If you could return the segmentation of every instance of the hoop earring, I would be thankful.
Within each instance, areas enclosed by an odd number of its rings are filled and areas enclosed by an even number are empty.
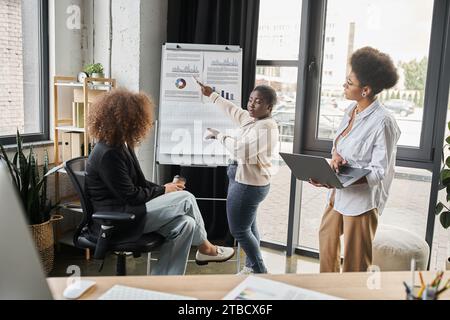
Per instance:
[[[361,94],[364,99],[366,97],[366,93],[365,92],[361,92],[363,93]]]

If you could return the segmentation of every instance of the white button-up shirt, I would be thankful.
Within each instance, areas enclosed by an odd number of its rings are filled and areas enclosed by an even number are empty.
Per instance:
[[[333,149],[353,167],[372,170],[366,177],[367,183],[352,185],[342,189],[335,189],[334,209],[344,215],[349,216],[355,216],[360,215],[372,209],[376,208],[381,216],[389,194],[389,189],[394,176],[397,144],[401,132],[394,118],[379,101],[375,100],[372,104],[360,113],[356,114],[351,131],[345,136],[340,136],[348,125],[356,104],[355,102],[347,108],[333,143]],[[334,190],[330,190],[328,194],[328,203],[331,197]]]

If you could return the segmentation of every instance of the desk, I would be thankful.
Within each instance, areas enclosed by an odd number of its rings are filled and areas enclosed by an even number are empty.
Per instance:
[[[402,281],[410,282],[410,272],[381,272],[380,277],[380,289],[369,290],[366,283],[375,276],[367,273],[321,274],[297,274],[261,275],[261,277],[336,296],[346,299],[405,299],[405,290]],[[116,284],[193,297],[200,299],[220,299],[247,277],[246,276],[228,275],[189,275],[187,276],[135,276],[113,277],[86,277],[86,279],[95,280],[97,284],[80,298],[84,299],[96,299]],[[62,293],[66,285],[67,278],[47,278],[49,285],[55,299],[64,299]],[[423,273],[425,282],[430,283],[435,276],[435,272],[428,271]],[[450,289],[441,295],[440,299],[450,299]],[[450,276],[450,271],[446,271],[442,280],[447,280]],[[419,281],[419,277],[416,273],[416,281]]]

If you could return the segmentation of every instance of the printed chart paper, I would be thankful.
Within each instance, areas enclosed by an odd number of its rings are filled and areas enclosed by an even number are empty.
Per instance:
[[[200,45],[198,50],[168,49],[163,45],[162,59],[161,90],[159,112],[159,125],[157,162],[164,164],[197,165],[208,165],[215,166],[226,165],[229,157],[228,151],[216,140],[205,140],[208,128],[213,128],[229,135],[233,135],[237,127],[228,116],[201,93],[201,88],[195,79],[213,88],[213,90],[241,108],[242,51],[231,51],[233,52],[201,50],[208,46]]]
[[[341,300],[341,298],[306,289],[271,280],[253,276],[248,276],[247,278],[225,296],[222,300]]]

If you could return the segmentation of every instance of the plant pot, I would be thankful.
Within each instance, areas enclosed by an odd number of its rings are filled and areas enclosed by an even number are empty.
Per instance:
[[[40,257],[42,264],[44,270],[47,275],[53,270],[54,262],[54,243],[53,222],[60,220],[63,218],[61,215],[53,215],[50,220],[43,223],[39,224],[30,225],[31,234]]]
[[[104,78],[104,74],[102,73],[92,73],[91,76],[93,78]],[[101,81],[100,81],[93,81],[91,82],[95,85],[100,85],[105,83]]]

